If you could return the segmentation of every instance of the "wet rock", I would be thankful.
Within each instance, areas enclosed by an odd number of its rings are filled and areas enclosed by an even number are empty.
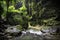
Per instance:
[[[8,34],[10,34],[10,36],[20,36],[22,33],[20,30],[15,27],[8,27],[5,32]]]
[[[51,30],[39,30],[43,33],[47,33]]]
[[[56,37],[58,36],[52,35],[49,33],[43,33],[40,35],[38,35],[38,32],[40,31],[36,31],[32,29],[32,32],[31,30],[23,31],[22,30],[22,35],[17,37],[14,36],[12,39],[13,40],[59,40],[59,38],[60,36]]]
[[[8,27],[6,30],[6,32],[13,33],[19,33],[21,31],[15,27]]]

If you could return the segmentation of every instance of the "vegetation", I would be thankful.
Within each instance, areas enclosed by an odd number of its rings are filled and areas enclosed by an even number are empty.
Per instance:
[[[0,21],[2,19],[4,21],[3,24],[6,25],[20,25],[20,26],[24,31],[24,29],[28,29],[28,24],[30,21],[30,25],[34,25],[32,26],[37,25],[53,26],[60,25],[60,17],[59,19],[60,13],[59,15],[60,11],[59,13],[60,9],[59,6],[60,8],[59,4],[59,0],[55,1],[57,0],[47,0],[49,1],[45,0],[0,0]],[[1,23],[1,24],[2,24],[3,23]]]
[[[0,25],[0,33],[2,33],[2,34],[0,34],[1,35],[0,40],[3,40],[3,38],[5,38],[5,37],[1,38],[2,36],[4,36],[5,34],[3,34],[3,33],[5,33],[5,29],[7,29],[7,25],[15,26],[18,25],[17,28],[21,30],[27,30],[30,24],[32,27],[31,28],[36,28],[32,26],[36,26],[36,25],[39,25],[39,27],[35,29],[39,29],[40,26],[43,26],[42,28],[49,28],[50,26],[54,26],[55,27],[55,26],[60,26],[60,5],[59,4],[60,4],[60,1],[59,0],[0,0],[0,23],[1,25]],[[58,30],[56,31],[58,33],[60,32],[60,27],[56,28]],[[29,39],[29,37],[27,36],[27,39]],[[46,27],[46,26],[49,26],[49,27]],[[24,40],[26,39],[24,38]],[[51,27],[52,28],[52,27]],[[41,29],[41,28],[40,28]],[[6,40],[7,40],[7,39]]]

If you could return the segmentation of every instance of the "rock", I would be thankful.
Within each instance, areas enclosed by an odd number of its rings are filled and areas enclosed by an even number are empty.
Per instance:
[[[21,31],[15,27],[8,27],[6,30],[6,32],[11,33],[19,33]]]
[[[47,29],[48,30],[39,30],[43,33],[49,33],[51,31]]]
[[[20,36],[22,33],[20,30],[15,27],[9,27],[6,29],[6,33],[9,34],[11,35],[9,36]]]

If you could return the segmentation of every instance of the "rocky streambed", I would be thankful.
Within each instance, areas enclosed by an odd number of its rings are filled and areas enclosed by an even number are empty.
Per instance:
[[[14,33],[15,35],[14,36],[11,36],[11,38],[8,39],[8,40],[60,40],[60,35],[57,35],[57,34],[52,34],[52,32],[54,32],[55,30],[43,30],[42,32],[41,30],[28,29],[30,30],[22,31],[22,34],[21,33],[19,33],[20,31],[15,28],[13,28],[12,30],[7,30]],[[21,34],[21,35],[19,36],[19,34]],[[18,35],[17,37],[16,34]],[[17,33],[15,34],[15,33]],[[19,34],[18,33],[19,33]]]

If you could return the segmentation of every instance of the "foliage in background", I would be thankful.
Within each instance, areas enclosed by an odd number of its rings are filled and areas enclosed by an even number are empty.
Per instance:
[[[59,13],[59,7],[51,0],[52,1],[42,0],[1,0],[3,1],[0,0],[0,3],[3,5],[1,5],[4,11],[3,11],[2,15],[1,15],[4,20],[6,20],[7,23],[11,25],[18,25],[18,24],[22,26],[22,29],[25,29],[23,28],[27,29],[28,27],[28,22],[32,23],[30,24],[33,25],[38,25],[36,24],[43,25],[52,25],[50,26],[59,24],[59,21],[57,21],[57,19],[60,20],[59,19],[60,13],[59,15],[60,11]]]
[[[55,20],[57,17],[57,13],[56,15],[57,12],[55,8],[52,7],[54,6],[50,7],[48,6],[52,5],[51,2],[52,1],[42,0],[31,0],[33,1],[30,0],[30,8],[33,10],[30,12],[33,12],[29,14],[32,14],[32,19],[29,21],[31,21],[31,25],[38,25],[36,24],[43,25],[52,25],[50,26],[55,25],[59,23]],[[45,21],[46,21],[46,22],[45,23]]]

